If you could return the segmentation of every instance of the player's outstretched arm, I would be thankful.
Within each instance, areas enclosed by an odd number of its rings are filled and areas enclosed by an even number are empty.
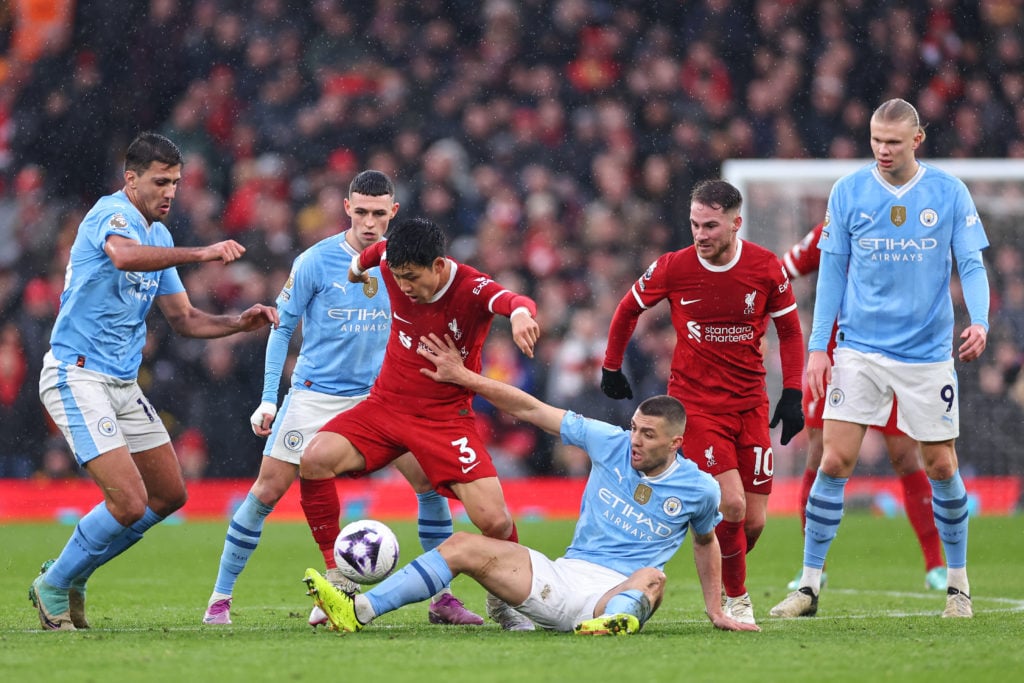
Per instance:
[[[214,315],[200,310],[192,306],[186,292],[180,292],[159,297],[155,300],[174,331],[183,336],[197,338],[218,338],[241,332],[249,332],[271,325],[276,327],[279,323],[277,308],[261,304],[256,304],[238,315]]]
[[[533,359],[535,346],[540,336],[539,325],[529,310],[524,307],[514,310],[510,317],[513,341],[520,350],[529,358]]]
[[[123,271],[133,271],[152,272],[185,264],[220,260],[224,263],[229,263],[241,257],[246,251],[242,245],[233,240],[227,240],[203,247],[164,247],[143,245],[135,240],[111,234],[104,243],[104,249],[116,268]]]
[[[708,616],[716,629],[728,630],[760,631],[759,626],[739,622],[726,615],[722,610],[721,599],[721,550],[714,531],[704,534],[696,533],[691,525],[694,558]]]
[[[457,384],[483,397],[499,409],[555,435],[559,434],[562,421],[566,411],[549,405],[516,387],[485,377],[465,367],[460,353],[450,336],[446,335],[444,341],[431,332],[430,337],[421,337],[417,353],[433,363],[436,369],[421,368],[420,372],[436,381]]]

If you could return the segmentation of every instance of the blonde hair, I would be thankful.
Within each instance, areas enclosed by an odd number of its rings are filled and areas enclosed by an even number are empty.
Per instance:
[[[915,107],[905,100],[898,98],[893,98],[883,103],[876,109],[872,115],[872,119],[881,122],[896,122],[905,121],[916,127],[920,133],[923,141],[925,137],[925,130],[923,125],[921,124],[919,115]]]

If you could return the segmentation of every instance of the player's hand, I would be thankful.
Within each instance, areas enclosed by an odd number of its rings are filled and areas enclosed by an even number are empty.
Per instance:
[[[983,326],[978,324],[972,324],[961,333],[960,338],[964,340],[958,350],[959,358],[962,362],[970,362],[978,358],[983,352],[987,346],[987,332]]]
[[[534,356],[534,347],[540,335],[539,325],[533,317],[527,312],[515,313],[510,318],[513,340],[516,345],[527,357],[532,359]]]
[[[437,369],[420,368],[421,373],[438,382],[458,383],[458,377],[465,369],[461,353],[450,336],[446,334],[443,342],[434,332],[427,336],[421,336],[417,352],[421,356],[431,361]]]
[[[804,428],[804,418],[802,410],[802,393],[800,389],[784,388],[777,404],[769,428],[775,428],[781,420],[783,426],[780,441],[781,445],[785,445]]]
[[[240,314],[239,319],[240,331],[252,331],[263,327],[270,323],[276,330],[280,323],[278,312],[276,308],[262,304],[256,304]]]
[[[277,410],[276,404],[271,402],[263,401],[257,408],[251,416],[250,421],[253,431],[257,436],[264,437],[268,436],[271,432],[271,427],[276,416]]]
[[[203,261],[215,261],[219,260],[226,264],[234,261],[240,258],[246,251],[245,247],[234,240],[226,240],[205,247],[204,257]]]
[[[633,394],[628,380],[621,370],[610,370],[606,368],[602,368],[602,378],[600,386],[604,394],[613,399],[619,400],[627,398],[633,400]]]
[[[761,631],[760,627],[755,624],[749,624],[737,621],[726,615],[722,611],[718,611],[715,615],[708,614],[709,618],[717,629],[731,631]]]
[[[810,390],[812,399],[818,401],[824,398],[827,387],[831,382],[832,368],[827,352],[823,351],[812,351],[809,355],[805,375],[807,386]]]

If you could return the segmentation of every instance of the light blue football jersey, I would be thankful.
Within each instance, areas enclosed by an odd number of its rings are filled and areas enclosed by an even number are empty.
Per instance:
[[[58,360],[126,380],[135,379],[141,364],[146,335],[145,320],[156,297],[183,292],[184,287],[175,267],[153,272],[123,271],[117,269],[103,248],[108,236],[115,235],[135,240],[145,246],[174,247],[173,240],[166,226],[157,221],[149,225],[122,190],[98,200],[81,222],[70,253],[60,307],[51,335],[51,350]]]
[[[865,352],[876,352],[902,362],[938,362],[951,358],[954,317],[949,285],[953,259],[986,248],[989,243],[972,198],[963,181],[931,165],[919,162],[919,170],[911,180],[897,188],[883,178],[874,163],[838,180],[832,189],[819,248],[824,252],[849,256],[849,267],[845,291],[839,307],[837,345]],[[832,321],[819,320],[816,314],[811,341],[829,336]]]
[[[295,260],[289,277],[276,301],[281,323],[268,343],[268,371],[265,377],[263,401],[276,402],[281,370],[288,343],[300,319],[302,323],[302,345],[292,376],[291,387],[297,390],[311,390],[336,396],[359,396],[367,394],[379,373],[390,331],[391,308],[386,290],[380,280],[379,268],[370,269],[370,283],[349,283],[347,276],[352,257],[358,253],[345,241],[345,232],[324,239],[307,249]]]
[[[720,489],[714,478],[680,455],[666,471],[654,477],[647,477],[631,467],[630,433],[622,428],[567,412],[560,429],[563,442],[586,450],[593,464],[582,498],[580,515],[572,541],[564,556],[570,558],[583,559],[615,570],[627,576],[644,567],[663,568],[684,541],[690,524],[701,534],[711,532],[723,517],[719,511]]]

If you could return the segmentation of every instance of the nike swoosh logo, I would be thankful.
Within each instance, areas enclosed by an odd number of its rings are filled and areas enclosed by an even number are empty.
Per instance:
[[[683,299],[680,299],[680,304],[684,306],[695,303],[699,302],[703,299],[686,300],[685,298],[681,298]]]
[[[392,313],[394,319],[395,319],[407,324],[411,324],[411,322],[405,319],[394,313]]]
[[[480,464],[481,461],[477,461],[471,465],[462,467],[462,473],[465,474],[469,473],[470,471]]]
[[[769,478],[761,480],[756,478],[752,480],[752,484],[756,486],[758,486],[769,482],[773,479],[770,476]]]

